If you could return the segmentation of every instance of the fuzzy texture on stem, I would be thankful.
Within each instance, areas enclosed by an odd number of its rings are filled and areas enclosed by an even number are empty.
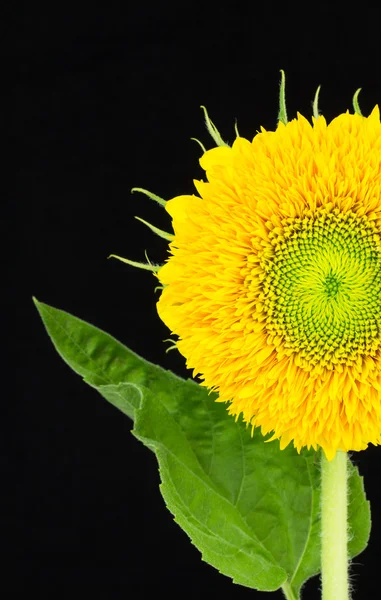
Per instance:
[[[348,558],[347,543],[348,539],[347,524],[347,476],[348,461],[346,452],[338,451],[333,461],[328,461],[323,452],[321,466],[321,521],[322,525],[321,542],[322,600],[349,600]]]

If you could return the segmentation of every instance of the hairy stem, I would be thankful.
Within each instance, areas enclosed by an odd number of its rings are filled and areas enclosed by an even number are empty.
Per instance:
[[[348,560],[347,543],[347,463],[348,459],[346,452],[338,451],[334,459],[329,462],[322,451],[321,474],[321,521],[322,525],[321,540],[321,554],[322,600],[349,600]]]

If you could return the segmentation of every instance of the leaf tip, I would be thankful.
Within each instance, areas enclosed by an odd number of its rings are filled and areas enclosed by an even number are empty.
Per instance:
[[[35,296],[32,296],[32,300],[37,310],[40,315],[41,317],[42,315],[42,311],[44,304],[38,300]]]

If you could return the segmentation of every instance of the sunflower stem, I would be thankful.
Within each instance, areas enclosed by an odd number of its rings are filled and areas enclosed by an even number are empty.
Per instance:
[[[334,459],[329,462],[322,451],[321,472],[321,520],[322,526],[321,543],[322,600],[349,600],[348,558],[347,539],[347,453],[338,450]]]

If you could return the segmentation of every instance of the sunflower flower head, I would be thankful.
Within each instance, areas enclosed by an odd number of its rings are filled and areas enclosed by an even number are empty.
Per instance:
[[[169,241],[170,256],[162,267],[154,270],[163,287],[157,307],[160,317],[177,337],[176,345],[204,386],[218,392],[218,400],[229,404],[229,412],[237,417],[242,414],[245,421],[280,440],[282,449],[292,441],[298,451],[304,446],[323,449],[330,460],[338,450],[360,450],[381,442],[381,127],[378,106],[367,118],[360,114],[356,95],[354,101],[356,112],[341,114],[329,123],[318,112],[316,99],[312,123],[301,115],[289,122],[281,101],[280,120],[275,131],[262,130],[250,141],[238,136],[230,148],[224,143],[204,153],[200,162],[208,180],[194,182],[199,195],[184,195],[169,200],[165,206],[172,219],[174,234]]]

